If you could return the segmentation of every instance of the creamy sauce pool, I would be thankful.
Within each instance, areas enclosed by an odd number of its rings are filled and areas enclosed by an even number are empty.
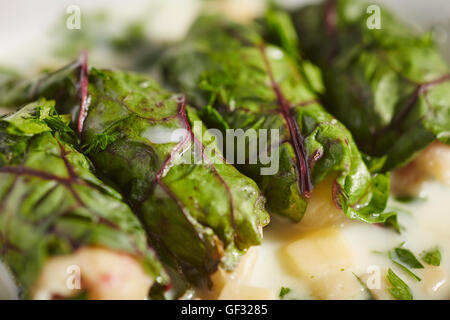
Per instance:
[[[408,284],[412,291],[414,299],[450,299],[450,288],[448,277],[450,270],[450,188],[435,182],[426,182],[423,187],[421,196],[427,200],[404,204],[391,199],[389,207],[394,210],[398,208],[399,216],[399,222],[403,228],[401,236],[390,229],[352,221],[345,221],[335,227],[340,231],[352,254],[354,263],[350,268],[340,271],[344,273],[354,273],[363,278],[369,266],[376,266],[380,268],[383,282],[385,277],[383,270],[390,268]],[[300,299],[315,299],[311,292],[309,279],[303,279],[292,271],[283,254],[283,250],[286,246],[302,237],[298,227],[287,221],[277,218],[273,218],[271,223],[264,231],[263,245],[259,248],[258,257],[252,275],[244,281],[253,286],[273,289],[278,293],[282,287],[287,287],[292,290],[285,298]],[[386,252],[402,243],[418,257],[422,251],[438,246],[441,252],[442,258],[440,267],[430,267],[424,263],[425,269],[414,269],[414,272],[422,278],[421,282],[415,281],[392,263],[387,256],[376,252]],[[441,269],[437,275],[431,274],[429,269]],[[347,294],[356,298],[364,298],[364,294],[355,296],[351,291]],[[439,287],[437,291],[432,290],[433,285]],[[383,298],[390,298],[388,294]]]

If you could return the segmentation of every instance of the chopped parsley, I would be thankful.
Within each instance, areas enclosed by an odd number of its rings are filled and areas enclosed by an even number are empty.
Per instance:
[[[279,297],[280,299],[284,299],[284,298],[287,294],[291,292],[291,289],[287,287],[281,287],[280,294],[279,292]]]
[[[387,278],[388,282],[394,287],[392,287],[388,289],[390,293],[395,299],[400,300],[413,300],[413,296],[407,284],[400,278],[389,268],[387,276]]]
[[[424,267],[411,251],[402,247],[403,244],[398,247],[393,249],[394,250],[389,251],[388,255],[391,261],[404,270],[408,274],[416,280],[421,282],[421,278],[419,277],[413,272],[409,269],[420,269],[424,268]]]
[[[364,281],[354,273],[353,274],[356,278],[363,288],[368,298],[368,300],[376,300],[376,298],[372,291],[369,289]]]
[[[441,258],[441,254],[438,248],[436,246],[435,248],[425,251],[421,254],[421,257],[424,262],[430,265],[436,266],[440,266]]]

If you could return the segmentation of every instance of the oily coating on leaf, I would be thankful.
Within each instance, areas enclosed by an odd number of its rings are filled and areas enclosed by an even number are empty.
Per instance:
[[[389,190],[388,175],[372,176],[365,164],[348,130],[328,113],[323,108],[292,60],[278,47],[265,44],[254,27],[233,24],[219,17],[202,17],[194,25],[184,41],[165,51],[156,67],[170,86],[187,93],[188,100],[200,109],[200,114],[209,127],[218,128],[224,131],[228,129],[274,129],[280,132],[279,142],[272,141],[270,134],[267,149],[279,153],[279,171],[263,176],[260,169],[268,166],[258,162],[252,165],[249,160],[250,151],[246,150],[246,163],[236,165],[242,172],[251,177],[257,182],[268,199],[267,206],[271,212],[284,215],[296,221],[301,220],[307,205],[307,199],[313,188],[331,174],[338,174],[331,195],[348,217],[368,222],[382,222],[393,213],[381,214],[385,208]],[[305,63],[304,68],[310,77],[318,82],[320,78],[316,70],[311,64]],[[257,144],[262,145],[258,135]]]
[[[68,126],[65,118],[55,113],[54,102],[41,100],[25,106],[15,113],[0,118],[0,246],[1,258],[11,270],[21,286],[23,296],[28,297],[30,288],[34,284],[44,265],[51,257],[74,253],[77,249],[87,246],[97,246],[119,252],[127,253],[141,261],[146,271],[154,281],[161,285],[167,284],[167,277],[151,248],[148,247],[145,233],[139,221],[117,192],[108,187],[93,174],[91,165],[87,158],[76,150],[72,144],[77,138]]]
[[[291,14],[298,36],[301,53],[320,67],[323,74],[325,89],[322,97],[326,108],[348,127],[352,133],[360,149],[371,156],[386,158],[382,171],[388,171],[405,164],[428,145],[436,139],[450,145],[450,71],[430,34],[422,35],[383,8],[380,13],[381,29],[367,28],[371,14],[367,13],[368,4],[364,1],[346,0],[331,0],[315,5],[307,6]]]

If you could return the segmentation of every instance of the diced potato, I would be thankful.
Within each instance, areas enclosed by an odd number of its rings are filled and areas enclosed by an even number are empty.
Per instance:
[[[307,209],[304,216],[297,226],[304,230],[314,230],[345,221],[346,217],[342,210],[337,208],[333,202],[332,191],[332,186],[334,182],[334,177],[329,177],[314,188],[310,200],[309,198]]]
[[[107,299],[105,300],[117,299],[121,300],[128,299],[137,299],[142,300],[148,297],[149,290],[152,284],[152,280],[147,273],[145,273],[141,263],[132,256],[107,249],[91,247],[86,247],[78,250],[74,253],[69,255],[59,256],[50,258],[46,263],[31,293],[32,298],[37,299],[50,299],[55,296],[64,297],[70,297],[78,294],[83,290],[87,290],[89,299]],[[75,280],[78,275],[81,281]],[[77,284],[82,286],[77,290]]]
[[[305,279],[316,279],[337,271],[344,270],[353,265],[353,256],[346,241],[341,234],[339,230],[329,227],[305,235],[298,240],[290,244],[283,248],[282,253],[287,263],[297,275]]]
[[[254,287],[245,285],[239,284],[235,282],[229,282],[223,289],[218,299],[221,300],[273,300],[277,298],[276,292],[271,289]]]
[[[258,255],[258,247],[251,247],[247,252],[242,258],[237,268],[232,272],[228,272],[220,268],[211,276],[211,279],[213,284],[211,290],[200,290],[196,293],[200,298],[207,299],[213,299],[218,297],[221,293],[224,288],[229,283],[234,283],[234,285],[238,285],[244,283],[248,281],[251,275],[255,265]]]
[[[240,264],[234,271],[230,273],[220,269],[212,276],[213,286],[212,290],[208,293],[209,297],[203,294],[202,298],[216,298],[220,300],[267,300],[276,298],[276,294],[272,289],[260,288],[246,285],[250,278],[258,256],[258,247],[251,247],[248,251],[242,258]]]
[[[419,193],[423,182],[429,179],[434,179],[439,181],[442,183],[450,186],[450,146],[437,142],[435,142],[423,151],[411,162],[407,165],[393,172],[392,177],[391,190],[398,196],[413,196]]]
[[[344,271],[338,271],[326,275],[318,279],[313,279],[310,286],[312,295],[316,298],[322,300],[335,300],[366,299],[365,290],[354,275],[350,272]]]
[[[424,178],[423,172],[418,168],[418,164],[414,161],[405,166],[400,168],[393,171],[391,175],[391,190],[393,194],[400,197],[415,196],[419,194]]]
[[[448,277],[443,267],[429,266],[428,265],[422,270],[421,274],[422,282],[425,289],[428,294],[432,295],[440,292],[444,287],[448,285]]]
[[[248,281],[254,269],[258,256],[258,252],[259,248],[254,246],[250,248],[247,252],[242,258],[238,266],[233,272],[228,274],[228,278],[232,281],[239,283],[244,283]]]
[[[243,23],[247,23],[257,17],[263,14],[265,7],[264,1],[256,0],[249,0],[245,1],[239,0],[220,0],[212,2],[210,6],[207,6],[207,10],[225,15],[231,19],[237,22]]]

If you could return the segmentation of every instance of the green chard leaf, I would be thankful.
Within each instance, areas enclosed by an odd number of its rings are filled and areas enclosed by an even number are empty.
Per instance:
[[[236,25],[216,16],[199,18],[184,41],[166,50],[155,67],[163,76],[168,85],[186,93],[188,100],[198,108],[203,119],[210,128],[244,130],[243,134],[237,139],[235,156],[230,157],[228,153],[231,148],[227,148],[227,160],[236,164],[238,169],[256,181],[266,196],[268,211],[286,216],[296,221],[302,218],[307,206],[308,199],[314,187],[329,177],[336,177],[330,195],[337,206],[342,208],[348,217],[370,223],[383,222],[394,213],[383,214],[389,194],[389,175],[371,175],[350,133],[341,123],[326,112],[294,63],[282,49],[264,43],[258,33],[258,27]],[[269,150],[268,154],[279,154],[279,167],[272,171],[269,165],[254,155]],[[309,78],[320,79],[316,68],[305,61],[303,71],[309,74]],[[267,129],[267,145],[261,134],[260,129]],[[256,136],[246,139],[245,134],[254,131]],[[236,154],[245,157],[244,163],[239,163]],[[244,153],[239,147],[239,141],[245,142]],[[279,140],[271,131],[279,132]],[[250,148],[258,145],[258,151]],[[286,34],[287,42],[291,35]]]
[[[219,265],[228,270],[232,270],[249,247],[260,244],[262,239],[262,228],[269,223],[269,217],[264,207],[265,200],[255,182],[243,175],[224,160],[211,135],[207,133],[195,110],[186,105],[184,97],[162,89],[154,80],[140,74],[93,69],[88,71],[86,58],[82,56],[79,60],[24,87],[34,87],[33,97],[55,98],[58,112],[69,112],[72,116],[71,125],[79,134],[84,152],[88,154],[98,173],[106,180],[116,186],[144,224],[153,247],[157,249],[158,254],[173,274],[181,270],[188,279],[198,285],[208,283],[209,275],[217,270]],[[27,99],[28,90],[22,90],[22,94],[17,94],[18,99]],[[153,290],[159,299],[164,295],[160,289]]]
[[[167,277],[153,251],[147,244],[146,234],[138,220],[116,191],[108,187],[93,174],[89,161],[70,144],[74,133],[55,112],[54,102],[42,100],[25,106],[17,112],[0,119],[0,256],[21,285],[23,297],[30,297],[30,290],[49,257],[73,253],[77,249],[88,246],[98,246],[132,255],[141,261],[147,273],[160,285],[167,285]]]
[[[380,171],[385,172],[401,166],[409,161],[420,151],[436,139],[443,143],[450,144],[450,76],[449,69],[430,36],[417,34],[412,27],[400,21],[384,8],[381,9],[381,28],[368,28],[367,22],[370,15],[367,11],[368,3],[358,0],[327,0],[320,4],[309,5],[291,14],[294,25],[298,35],[302,55],[318,65],[322,72],[325,90],[320,97],[326,108],[341,121],[351,131],[360,149],[369,155],[375,157],[385,157],[385,162]],[[282,33],[278,38],[284,38]]]
[[[389,282],[393,287],[388,289],[390,293],[395,299],[400,300],[413,300],[413,296],[410,289],[406,283],[400,278],[389,268],[387,276],[387,279]]]
[[[436,246],[435,248],[425,251],[421,254],[421,257],[424,262],[430,265],[435,266],[440,266],[441,258],[441,254],[438,248]]]
[[[213,273],[221,262],[225,268],[232,269],[237,256],[251,246],[261,244],[262,229],[268,222],[268,216],[264,209],[264,201],[256,184],[241,174],[232,166],[226,163],[211,138],[203,134],[204,128],[194,110],[185,105],[184,98],[164,90],[149,77],[131,73],[100,71],[92,68],[89,75],[89,93],[91,101],[82,132],[85,143],[96,142],[99,134],[115,135],[108,146],[91,157],[99,172],[113,181],[141,215],[147,227],[186,267],[203,275]],[[176,139],[171,136],[180,129],[184,133]]]

